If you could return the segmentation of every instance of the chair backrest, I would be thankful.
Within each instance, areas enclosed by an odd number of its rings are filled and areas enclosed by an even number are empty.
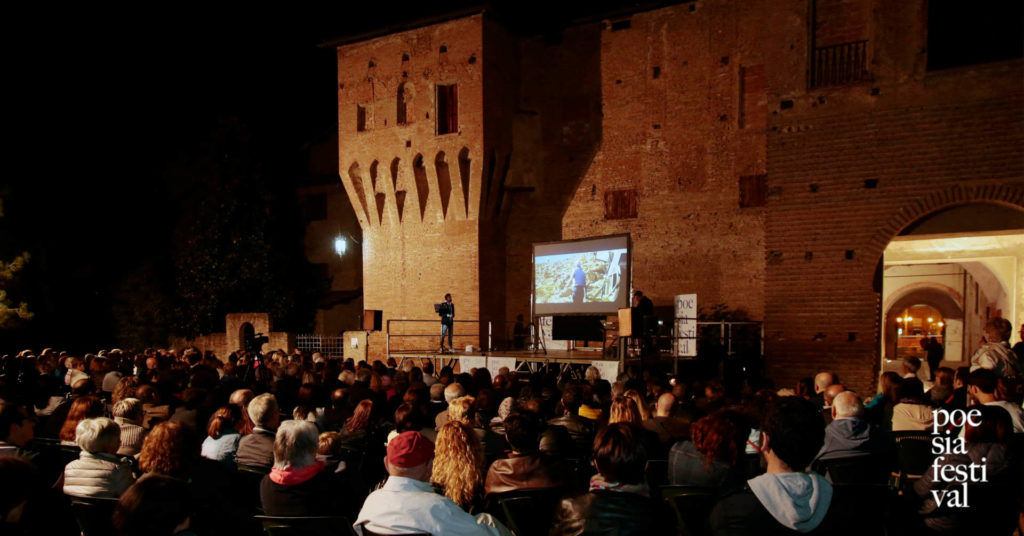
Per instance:
[[[252,512],[262,513],[262,509],[260,491],[260,485],[263,478],[270,471],[261,467],[238,464],[237,467],[238,471],[235,475],[234,484],[239,497],[243,500],[242,504]]]
[[[83,536],[105,536],[114,533],[112,518],[115,507],[118,503],[118,499],[110,498],[91,498],[72,496],[68,495],[76,521]]]
[[[892,516],[893,505],[900,504],[895,490],[890,489],[886,483],[859,484],[833,484],[833,495],[829,509],[828,516],[831,527],[842,528],[844,534],[884,534]]]
[[[889,477],[889,469],[885,458],[881,455],[865,455],[861,456],[840,458],[815,461],[812,467],[816,472],[827,477],[834,484],[886,484]]]
[[[710,534],[709,517],[711,511],[718,499],[718,492],[717,488],[683,485],[667,485],[660,488],[660,493],[663,499],[667,501],[676,515],[677,529],[682,536],[702,536]]]
[[[339,536],[354,536],[355,533],[350,522],[343,516],[275,516],[257,515],[253,517],[262,524],[264,532],[269,536],[326,536],[330,535]]]
[[[932,463],[934,457],[931,447],[931,438],[927,433],[917,436],[894,436],[896,440],[898,464],[900,471],[905,475],[922,475]]]
[[[645,468],[645,475],[646,481],[650,489],[656,489],[668,483],[668,459],[652,459],[647,461]]]
[[[369,529],[364,525],[360,528],[362,528],[363,536],[433,536],[429,533],[424,532],[406,533],[394,534],[390,533],[386,535],[385,534],[376,532]]]
[[[62,464],[66,466],[69,463],[79,459],[81,451],[81,448],[77,446],[67,445],[59,445],[59,456]]]
[[[488,497],[489,502],[498,504],[498,515],[515,534],[548,534],[562,497],[566,494],[566,488],[548,488],[546,489],[520,490],[499,494],[495,494]]]

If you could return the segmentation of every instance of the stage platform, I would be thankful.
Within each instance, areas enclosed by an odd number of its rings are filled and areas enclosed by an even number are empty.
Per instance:
[[[487,367],[491,374],[496,374],[498,369],[505,365],[511,370],[531,373],[549,365],[558,366],[561,372],[572,371],[582,365],[596,365],[602,372],[602,377],[607,379],[611,371],[620,371],[620,363],[618,359],[610,359],[599,349],[587,350],[510,351],[441,353],[437,351],[392,351],[388,356],[396,359],[400,366],[407,360],[430,360],[438,371],[445,366],[450,366],[457,372],[468,372],[469,368]],[[612,382],[616,375],[611,375]]]

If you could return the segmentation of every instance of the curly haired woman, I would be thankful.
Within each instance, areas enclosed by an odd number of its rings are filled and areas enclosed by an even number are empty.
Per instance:
[[[691,440],[680,441],[672,446],[669,456],[669,480],[671,484],[683,484],[716,487],[723,491],[732,485],[742,483],[744,476],[742,468],[739,462],[744,453],[750,428],[740,414],[729,411],[722,411],[700,418],[691,428]]]
[[[444,488],[445,495],[469,513],[479,501],[486,473],[483,450],[483,446],[471,427],[454,420],[448,422],[438,431],[431,482]]]

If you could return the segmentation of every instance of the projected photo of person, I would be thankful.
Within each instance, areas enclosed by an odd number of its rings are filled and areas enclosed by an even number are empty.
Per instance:
[[[540,256],[535,258],[537,303],[557,304],[562,303],[611,303],[618,300],[622,291],[622,274],[625,269],[627,249],[621,249]]]

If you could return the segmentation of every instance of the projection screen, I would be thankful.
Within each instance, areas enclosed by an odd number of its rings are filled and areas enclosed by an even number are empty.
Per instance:
[[[630,307],[630,240],[628,234],[565,241],[533,244],[533,280],[534,312],[535,316],[575,314],[615,314],[618,309]]]

